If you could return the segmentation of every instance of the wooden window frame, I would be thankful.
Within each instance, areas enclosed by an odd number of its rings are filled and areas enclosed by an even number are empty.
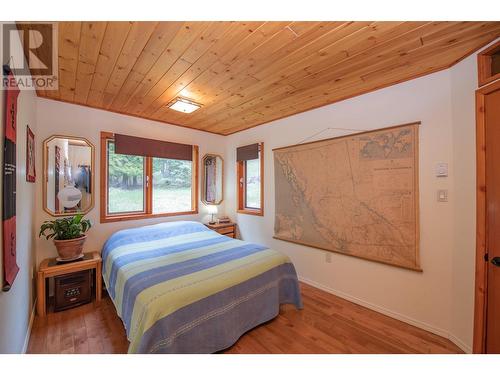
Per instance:
[[[244,214],[254,215],[259,216],[264,216],[264,143],[260,141],[259,146],[260,174],[260,208],[257,209],[245,207],[246,195],[246,185],[241,181],[246,181],[245,168],[245,161],[237,161],[237,213]]]
[[[491,69],[491,56],[500,50],[500,41],[481,52],[477,55],[478,73],[478,79],[479,87],[483,86],[500,78],[500,72],[492,76]]]
[[[153,214],[153,186],[152,181],[153,175],[153,157],[144,157],[146,183],[144,189],[145,208],[143,211],[126,213],[109,214],[107,210],[108,206],[108,163],[107,142],[114,139],[114,134],[107,132],[101,132],[100,179],[100,222],[103,223],[130,220],[136,220],[161,217],[198,214],[198,199],[199,195],[198,176],[198,166],[199,150],[198,146],[193,145],[192,176],[192,201],[191,205],[193,209],[189,211],[179,212]]]

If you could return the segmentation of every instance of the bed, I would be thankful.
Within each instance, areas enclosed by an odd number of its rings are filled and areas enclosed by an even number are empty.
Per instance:
[[[263,246],[223,236],[197,222],[183,221],[153,225],[118,231],[108,239],[102,250],[103,276],[109,294],[123,323],[130,343],[128,353],[213,353],[231,346],[247,331],[277,316],[280,304],[293,304],[301,310],[302,304],[297,276],[293,265],[287,256]]]

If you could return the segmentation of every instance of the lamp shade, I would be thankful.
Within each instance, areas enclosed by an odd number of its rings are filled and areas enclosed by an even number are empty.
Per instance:
[[[215,205],[208,205],[207,207],[209,215],[210,214],[217,214],[217,206]]]
[[[82,197],[82,192],[76,188],[72,186],[68,186],[59,191],[60,192],[56,195],[61,205],[66,208],[72,208],[76,206],[80,201]]]

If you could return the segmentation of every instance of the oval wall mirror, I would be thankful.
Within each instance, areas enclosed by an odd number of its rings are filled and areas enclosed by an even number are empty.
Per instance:
[[[50,137],[44,141],[43,146],[44,159],[43,201],[44,210],[52,216],[65,216],[80,213],[85,214],[94,206],[94,146],[87,140],[83,138],[59,135]]]
[[[202,158],[203,173],[202,196],[202,201],[206,204],[217,205],[221,203],[223,199],[223,160],[221,156],[213,154],[207,154]]]

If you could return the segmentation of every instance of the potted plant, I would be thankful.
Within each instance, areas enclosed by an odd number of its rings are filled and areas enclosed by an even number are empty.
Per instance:
[[[79,259],[83,253],[83,245],[87,237],[85,234],[92,226],[91,222],[87,219],[83,219],[83,215],[77,213],[77,215],[52,221],[46,221],[41,225],[39,237],[44,236],[47,240],[53,238],[53,241],[57,249],[59,256],[58,260],[63,261],[67,261]]]

